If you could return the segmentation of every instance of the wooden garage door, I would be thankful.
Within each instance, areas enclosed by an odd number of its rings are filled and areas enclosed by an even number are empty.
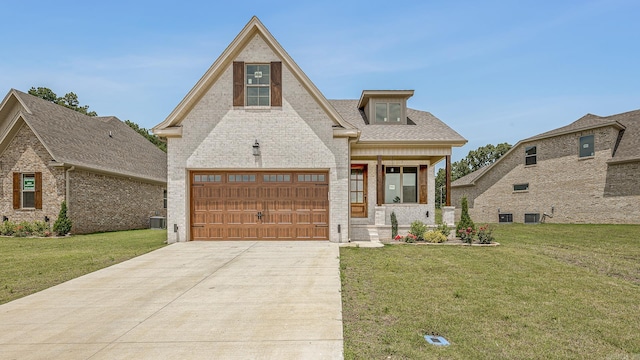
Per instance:
[[[192,171],[190,175],[191,197],[191,239],[196,240],[329,240],[328,228],[328,172],[212,172]]]

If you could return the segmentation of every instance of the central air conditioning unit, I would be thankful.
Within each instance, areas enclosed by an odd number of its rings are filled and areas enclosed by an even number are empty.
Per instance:
[[[152,216],[149,221],[150,227],[150,229],[166,229],[166,218],[161,216]]]

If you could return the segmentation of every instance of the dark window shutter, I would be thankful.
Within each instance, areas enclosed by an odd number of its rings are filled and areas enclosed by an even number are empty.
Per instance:
[[[271,62],[271,106],[282,106],[282,62]]]
[[[233,62],[233,106],[244,106],[244,76],[245,78],[244,69],[244,62]]]
[[[20,182],[21,174],[14,171],[13,176],[13,209],[19,209],[21,204],[21,186]]]
[[[421,165],[420,164],[418,177],[419,177],[418,181],[419,185],[419,203],[422,204],[427,204],[428,186],[427,177],[428,179],[428,166],[426,165]]]
[[[38,209],[42,209],[42,173],[40,172],[36,172],[35,175],[35,208]]]

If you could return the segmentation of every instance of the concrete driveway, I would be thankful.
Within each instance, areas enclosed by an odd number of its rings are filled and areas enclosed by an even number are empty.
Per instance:
[[[142,256],[87,275],[32,295],[0,306],[0,359],[318,359],[343,359],[343,343],[338,244],[326,242],[189,242],[174,244]]]

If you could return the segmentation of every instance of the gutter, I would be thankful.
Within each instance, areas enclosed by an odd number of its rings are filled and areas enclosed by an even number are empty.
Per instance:
[[[70,177],[69,179],[70,174],[69,173],[74,170],[75,170],[75,166],[72,166],[66,170],[65,173],[65,183],[66,181],[65,188],[66,186],[65,193],[65,199],[67,207],[67,211],[70,212]]]

